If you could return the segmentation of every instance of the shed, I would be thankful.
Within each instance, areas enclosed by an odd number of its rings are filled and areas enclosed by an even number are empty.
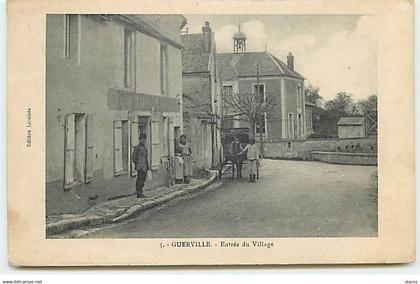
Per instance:
[[[361,138],[366,137],[365,117],[341,117],[339,121],[338,122],[338,137],[341,138]]]

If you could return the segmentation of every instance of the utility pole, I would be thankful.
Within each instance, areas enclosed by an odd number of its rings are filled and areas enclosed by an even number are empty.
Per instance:
[[[257,59],[256,64],[257,84],[257,97],[259,100],[259,109],[258,114],[259,122],[259,128],[260,148],[260,152],[262,157],[264,156],[263,137],[262,129],[263,117],[262,109],[263,99],[260,93],[259,71],[259,63]]]

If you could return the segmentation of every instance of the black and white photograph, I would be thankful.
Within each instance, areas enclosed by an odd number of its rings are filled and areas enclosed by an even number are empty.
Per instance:
[[[46,19],[45,108],[45,208],[46,239],[176,238],[297,238],[378,237],[378,100],[381,96],[377,87],[377,41],[372,29],[376,17],[360,14],[321,15],[317,14],[47,14]]]

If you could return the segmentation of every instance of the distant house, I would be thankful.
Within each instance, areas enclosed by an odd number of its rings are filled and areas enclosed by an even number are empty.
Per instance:
[[[222,101],[220,96],[221,92],[219,83],[218,72],[216,65],[216,47],[213,33],[208,22],[202,28],[202,33],[196,34],[185,34],[181,35],[181,41],[184,47],[182,54],[182,76],[183,98],[183,123],[184,127],[183,131],[190,143],[192,149],[193,165],[194,169],[208,169],[219,164],[219,154],[221,142],[221,105]]]
[[[259,92],[263,97],[263,101],[266,94],[274,94],[277,98],[277,106],[270,115],[274,118],[270,121],[264,120],[261,127],[257,123],[254,135],[259,137],[260,129],[265,140],[286,140],[304,139],[307,137],[307,133],[304,90],[304,77],[294,70],[294,57],[290,52],[287,58],[287,65],[268,51],[256,52],[246,52],[246,35],[240,30],[233,35],[233,53],[222,53],[217,55],[217,66],[221,75],[222,86],[223,94],[257,93],[256,63],[258,60],[259,68]],[[249,123],[238,119],[238,114],[234,113],[224,113],[224,128],[231,128],[250,127]]]
[[[94,15],[56,14],[46,16],[46,185],[47,215],[68,212],[79,212],[85,209],[92,200],[103,201],[109,198],[134,193],[136,173],[130,157],[134,147],[138,142],[139,133],[146,133],[148,138],[149,157],[153,172],[153,182],[147,184],[146,190],[166,183],[166,171],[161,157],[174,154],[174,134],[182,129],[182,95],[181,75],[182,77],[180,30],[186,23],[186,19],[180,15]]]
[[[341,117],[338,122],[338,137],[341,138],[359,138],[366,137],[366,133],[365,118],[363,117]]]

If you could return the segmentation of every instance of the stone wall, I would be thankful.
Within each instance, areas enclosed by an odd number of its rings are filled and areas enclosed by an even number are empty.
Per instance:
[[[314,160],[337,164],[358,165],[377,165],[377,154],[365,153],[356,153],[334,152],[326,152],[314,151],[310,153]]]
[[[361,153],[377,154],[377,140],[376,136],[371,138],[361,138],[339,139],[340,138],[325,139],[289,140],[268,141],[264,142],[264,157],[269,158],[292,159],[312,160],[311,152],[315,151],[330,152]]]

